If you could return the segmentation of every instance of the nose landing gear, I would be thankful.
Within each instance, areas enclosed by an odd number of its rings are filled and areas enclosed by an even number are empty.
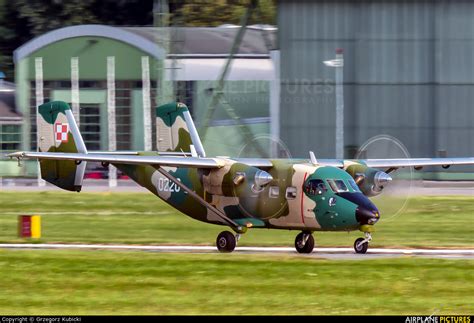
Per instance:
[[[368,248],[368,244],[372,239],[371,233],[369,232],[364,232],[365,236],[365,240],[364,238],[359,238],[355,240],[354,244],[354,248],[355,252],[360,254],[364,254],[366,253]]]

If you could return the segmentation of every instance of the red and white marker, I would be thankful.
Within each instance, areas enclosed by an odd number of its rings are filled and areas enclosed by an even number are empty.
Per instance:
[[[67,123],[56,123],[54,128],[55,138],[56,142],[66,143],[68,142],[68,138],[69,126]]]

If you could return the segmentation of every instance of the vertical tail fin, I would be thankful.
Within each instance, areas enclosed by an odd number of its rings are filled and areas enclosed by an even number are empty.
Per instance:
[[[55,101],[46,103],[38,107],[39,116],[37,125],[39,134],[38,139],[38,147],[40,152],[88,153],[76,123],[71,109],[67,103],[60,101]],[[73,161],[40,160],[41,175],[43,179],[50,183],[66,190],[75,191],[80,191],[82,187],[82,182],[86,166],[86,162],[77,163]]]
[[[199,157],[205,157],[205,152],[190,113],[186,105],[182,103],[173,102],[168,104],[163,105],[156,108],[157,143],[158,151],[185,152],[189,152],[193,153],[192,144],[194,147],[195,151]]]

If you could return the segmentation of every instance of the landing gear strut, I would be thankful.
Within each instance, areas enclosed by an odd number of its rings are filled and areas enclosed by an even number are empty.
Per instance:
[[[366,253],[368,248],[368,244],[372,239],[371,233],[369,232],[365,232],[365,239],[363,238],[359,238],[355,240],[354,244],[354,248],[355,252],[360,254],[364,254]]]
[[[231,232],[227,231],[222,231],[217,237],[216,241],[216,245],[219,251],[222,252],[231,252],[235,249],[237,242],[240,238],[240,234],[237,234],[235,237]]]
[[[314,245],[315,244],[314,239],[311,233],[309,232],[301,232],[296,236],[295,241],[295,247],[298,253],[310,253],[313,251]]]

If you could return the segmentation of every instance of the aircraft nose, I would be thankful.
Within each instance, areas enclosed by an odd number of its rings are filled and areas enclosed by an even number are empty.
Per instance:
[[[355,214],[357,222],[358,222],[362,225],[366,224],[370,224],[370,225],[374,224],[379,220],[380,216],[378,209],[374,207],[375,208],[370,208],[363,206],[359,205],[356,209],[356,214]]]
[[[376,206],[365,196],[361,193],[355,193],[347,192],[343,193],[336,194],[346,199],[356,205],[355,216],[357,222],[361,225],[369,224],[370,225],[374,224],[380,219],[380,214]]]

